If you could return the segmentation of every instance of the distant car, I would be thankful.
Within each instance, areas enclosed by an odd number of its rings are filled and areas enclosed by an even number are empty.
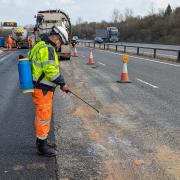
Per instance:
[[[96,37],[94,40],[95,43],[103,43],[104,42],[102,38],[100,37]]]

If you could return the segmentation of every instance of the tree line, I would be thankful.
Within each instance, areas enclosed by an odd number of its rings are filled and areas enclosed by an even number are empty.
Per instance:
[[[80,16],[77,20],[76,25],[73,25],[72,28],[73,35],[77,35],[79,38],[86,39],[95,39],[95,33],[96,29],[101,29],[106,28],[110,26],[116,26],[119,30],[119,37],[120,41],[129,42],[152,43],[175,44],[180,45],[180,7],[174,8],[173,10],[169,4],[165,10],[161,10],[160,9],[158,13],[154,13],[153,8],[148,15],[143,17],[139,16],[133,16],[132,10],[128,9],[125,10],[125,15],[122,15],[118,9],[114,9],[111,22],[102,21],[100,22],[84,22]]]

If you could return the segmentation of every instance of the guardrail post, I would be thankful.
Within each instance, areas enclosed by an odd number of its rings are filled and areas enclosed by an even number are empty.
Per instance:
[[[126,46],[124,46],[124,53],[126,53]]]
[[[104,43],[104,51],[106,47],[105,48],[106,45]]]
[[[94,44],[94,49],[95,47],[95,42]]]
[[[101,48],[101,44],[99,42],[99,50]]]
[[[156,49],[154,49],[154,58],[156,58]]]
[[[139,47],[137,47],[137,55],[139,55]]]
[[[117,53],[117,49],[118,45],[116,45],[116,51]]]
[[[109,43],[107,46],[107,50],[109,50]]]
[[[177,63],[178,62],[180,62],[180,51],[178,51]]]

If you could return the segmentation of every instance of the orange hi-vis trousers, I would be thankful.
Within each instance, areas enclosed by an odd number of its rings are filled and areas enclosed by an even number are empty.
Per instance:
[[[13,45],[12,43],[7,43],[7,48],[11,50]]]
[[[41,89],[37,89],[35,88],[33,93],[32,94],[33,100],[35,107],[35,122],[34,120],[35,127],[36,137],[43,140],[47,138],[50,130],[50,125],[52,113],[52,106],[53,92],[49,91],[48,90],[46,94],[43,94],[43,90]]]

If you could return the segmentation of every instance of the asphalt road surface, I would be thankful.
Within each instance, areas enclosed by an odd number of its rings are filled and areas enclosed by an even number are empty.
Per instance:
[[[98,50],[93,51],[95,65],[87,65],[90,49],[86,48],[78,48],[79,57],[73,58],[71,62],[63,62],[62,65],[67,82],[71,90],[99,110],[100,115],[90,107],[72,95],[61,95],[60,100],[56,95],[55,101],[59,106],[62,112],[60,113],[61,119],[56,121],[56,127],[60,127],[61,130],[57,133],[60,140],[58,144],[61,149],[58,159],[59,169],[59,177],[71,179],[131,179],[180,179],[180,140],[180,121],[179,123],[180,115],[179,111],[180,103],[180,65],[175,63],[142,58],[130,56],[128,67],[129,77],[132,83],[128,84],[120,84],[116,82],[119,78],[122,71],[121,55],[111,52],[106,52]]]
[[[73,179],[77,180],[81,179],[85,180],[89,179],[108,180],[131,180],[148,179],[153,180],[180,179],[180,114],[179,110],[180,104],[180,64],[167,61],[160,61],[146,58],[130,56],[128,66],[129,78],[133,83],[123,84],[117,83],[120,78],[122,70],[122,55],[116,53],[97,50],[93,50],[94,59],[95,65],[88,65],[89,54],[90,48],[77,47],[79,57],[72,57],[70,61],[63,61],[61,64],[66,81],[71,91],[72,91],[101,112],[99,113],[70,93],[66,94],[62,92],[57,88],[55,93],[54,100],[53,117],[54,127],[51,137],[53,141],[54,134],[58,153],[57,158],[44,158],[36,155],[33,122],[34,111],[30,94],[23,95],[18,88],[17,57],[20,52],[15,52],[6,56],[7,60],[0,57],[1,103],[0,111],[1,115],[0,120],[1,129],[0,134],[1,145],[0,162],[0,179]]]
[[[0,135],[0,179],[3,180],[51,180],[56,179],[56,163],[55,158],[46,158],[39,156],[36,154],[34,130],[33,126],[34,112],[33,106],[31,98],[31,94],[24,94],[19,90],[18,77],[17,64],[18,54],[26,54],[26,51],[22,50],[8,53],[0,56],[0,80],[1,84],[0,93],[0,128],[1,126]]]

